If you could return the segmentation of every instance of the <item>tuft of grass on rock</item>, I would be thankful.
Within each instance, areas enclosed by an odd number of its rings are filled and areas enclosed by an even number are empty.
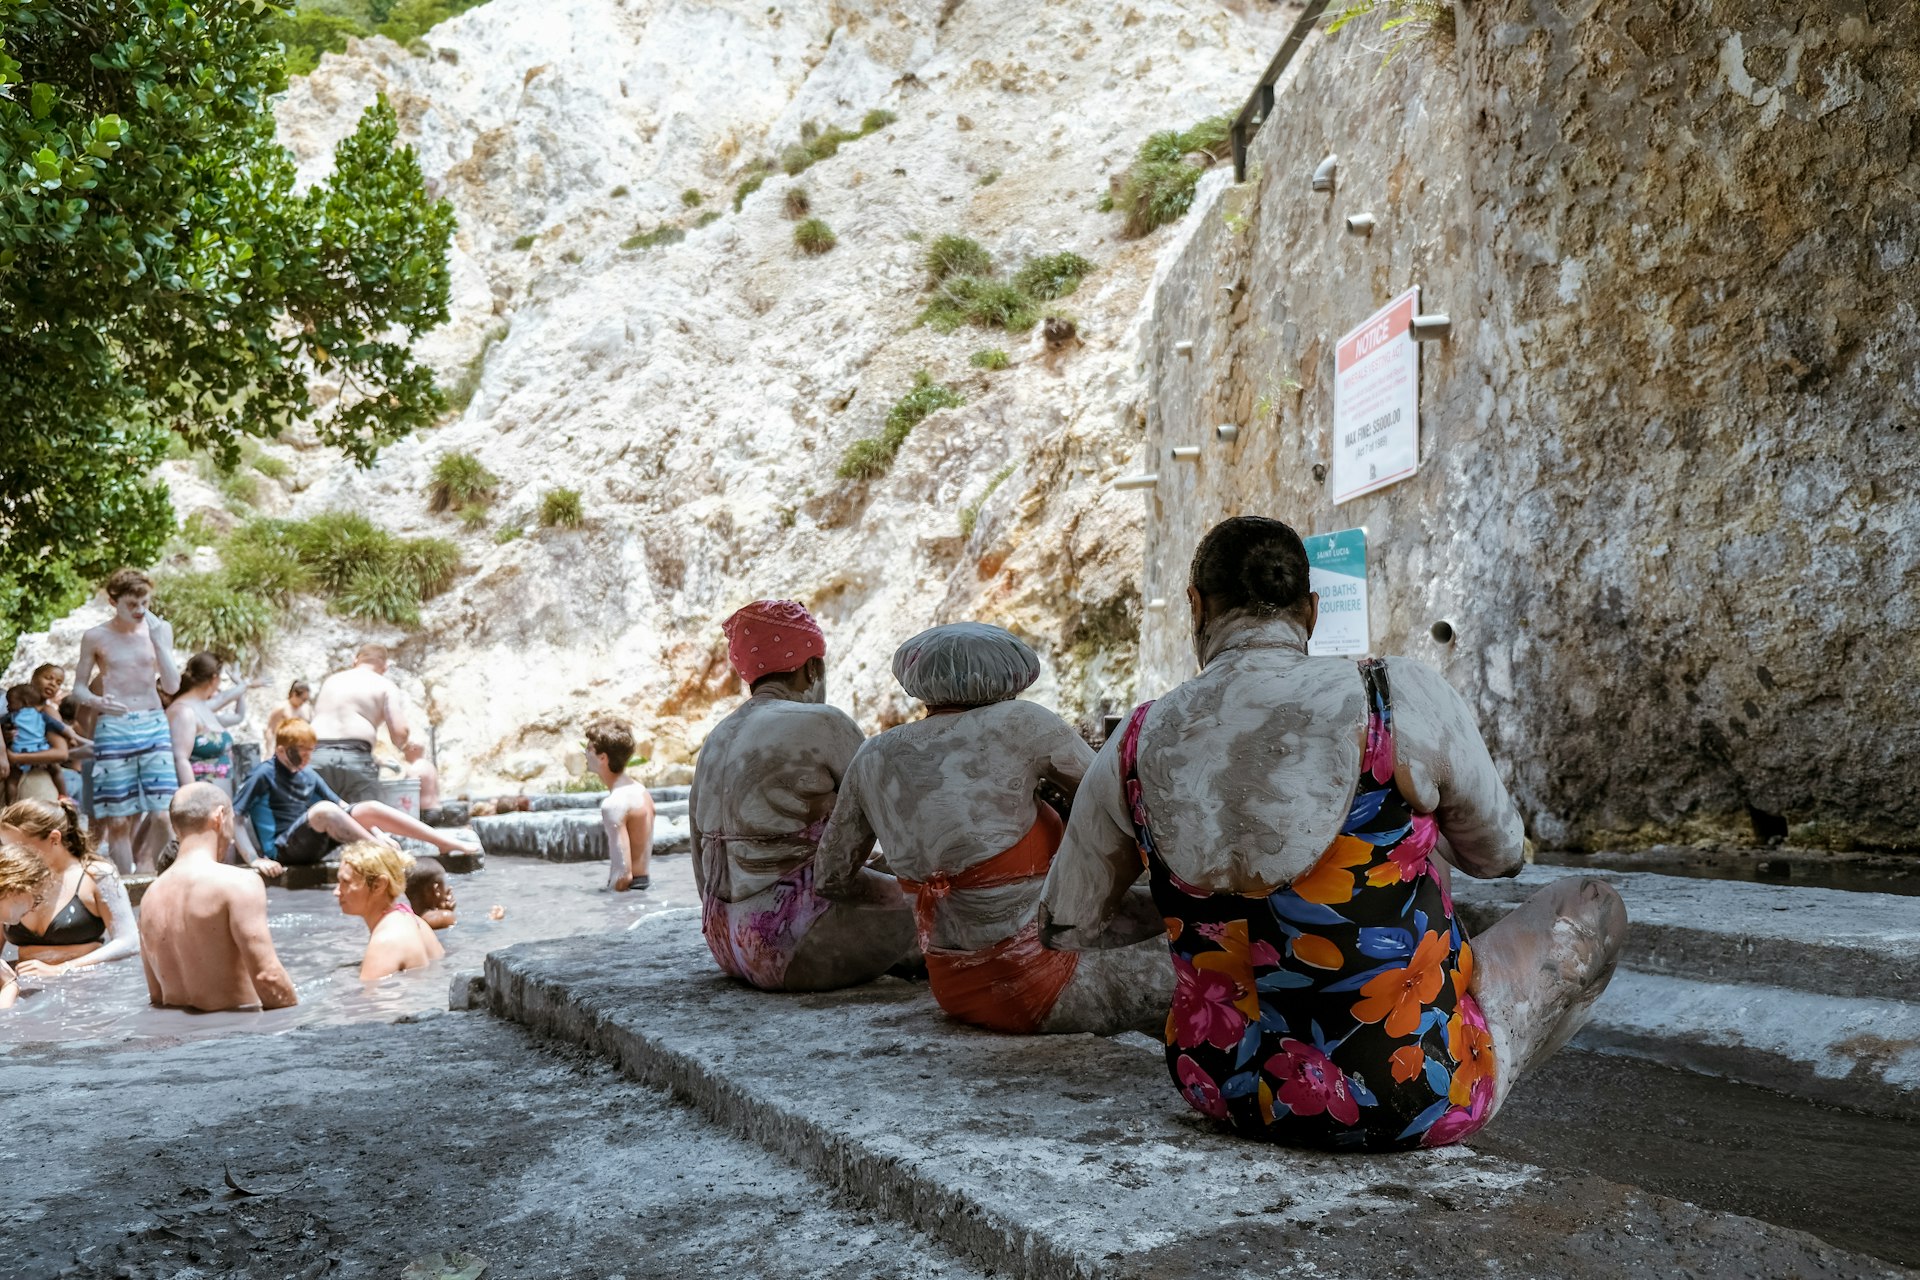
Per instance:
[[[722,215],[719,210],[710,209],[701,213],[695,220],[693,225],[695,229],[702,229],[717,221]]]
[[[860,130],[861,136],[869,135],[896,122],[897,116],[891,111],[881,108],[875,108],[868,111],[862,119]]]
[[[254,530],[244,527],[226,540],[221,550],[221,570],[228,584],[236,590],[263,598],[283,608],[296,596],[314,589],[314,576],[290,543],[268,530]]]
[[[427,490],[429,513],[457,512],[470,508],[484,509],[498,494],[499,478],[483,466],[474,454],[455,451],[444,454],[436,461]]]
[[[846,451],[837,472],[843,479],[860,480],[875,478],[885,473],[915,427],[933,412],[963,405],[965,398],[954,388],[934,382],[927,370],[917,372],[912,388],[889,408],[880,436],[858,440]]]
[[[697,188],[687,188],[679,195],[683,207],[690,209],[699,207],[703,202],[704,198],[702,193]]]
[[[259,451],[256,446],[247,460],[254,470],[261,475],[273,480],[283,480],[291,474],[292,469],[291,464],[281,457]]]
[[[1011,462],[996,472],[980,495],[959,513],[959,521],[960,530],[962,538],[970,538],[977,526],[979,516],[985,505],[997,489],[1013,472],[1015,468]]]
[[[542,528],[579,528],[585,523],[582,497],[576,489],[558,488],[547,491],[542,497],[538,512],[538,521]]]
[[[503,526],[494,533],[493,540],[496,545],[504,545],[521,538],[524,534],[524,527],[516,526]]]
[[[517,251],[526,251],[532,249],[538,238],[537,234],[529,233],[517,237],[512,243],[512,247]]]
[[[1113,197],[1113,205],[1124,216],[1123,234],[1136,238],[1181,218],[1190,208],[1202,171],[1228,153],[1231,125],[1230,117],[1223,115],[1204,119],[1186,130],[1156,132],[1142,144]],[[1189,156],[1203,156],[1205,164],[1191,163]]]
[[[649,231],[643,232],[637,231],[621,243],[620,248],[624,250],[650,250],[654,248],[681,242],[685,239],[686,233],[684,229],[672,224],[661,224]]]
[[[1001,171],[997,169],[988,172],[980,177],[977,181],[977,185],[981,187],[986,187],[991,185],[996,182],[1001,175]]]
[[[950,277],[959,276],[985,276],[992,273],[992,258],[985,248],[972,239],[954,234],[940,235],[928,246],[923,259],[931,285],[938,285]]]
[[[736,213],[741,211],[745,199],[759,189],[765,183],[766,173],[757,173],[742,180],[736,187],[732,205]]]
[[[604,792],[607,788],[595,774],[587,772],[570,779],[548,785],[547,794],[578,794]]]
[[[973,352],[969,358],[969,363],[976,368],[989,371],[1005,369],[1010,363],[1008,354],[1005,350],[996,348],[986,348]]]
[[[806,255],[817,256],[830,252],[837,244],[837,238],[826,222],[817,217],[808,217],[794,227],[793,239],[797,248]]]
[[[226,662],[240,663],[250,659],[264,647],[272,634],[275,604],[269,597],[233,584],[222,570],[165,572],[155,575],[152,608],[172,623],[176,644],[188,651],[209,650]]]
[[[789,220],[796,220],[806,217],[811,211],[810,195],[804,187],[796,184],[788,187],[782,197],[782,212]]]
[[[919,323],[927,324],[942,333],[952,332],[963,324],[1003,329],[1009,332],[1025,332],[1039,319],[1039,308],[1033,299],[1011,282],[980,276],[950,277],[940,285],[918,318]]]
[[[627,197],[629,194],[629,188],[624,184],[617,186],[610,191],[610,197],[615,199]]]
[[[474,356],[470,358],[453,385],[444,390],[449,409],[456,416],[468,408],[482,381],[486,363],[492,347],[507,337],[511,326],[504,322],[486,334]]]
[[[1068,251],[1031,259],[1022,266],[1014,276],[1014,284],[1036,301],[1045,302],[1057,300],[1074,292],[1083,278],[1093,270],[1093,264],[1078,254]]]
[[[459,518],[463,529],[469,532],[478,532],[485,528],[488,522],[488,514],[484,507],[476,505],[465,507],[460,511]]]

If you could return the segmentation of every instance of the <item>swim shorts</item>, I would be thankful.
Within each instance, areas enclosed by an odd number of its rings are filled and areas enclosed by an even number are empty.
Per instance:
[[[97,818],[131,817],[144,812],[167,811],[178,784],[169,729],[164,710],[150,709],[100,717],[95,732],[95,754],[92,773],[93,815]]]
[[[382,798],[379,770],[369,743],[355,739],[322,739],[317,742],[309,765],[348,806],[364,801],[378,801]]]

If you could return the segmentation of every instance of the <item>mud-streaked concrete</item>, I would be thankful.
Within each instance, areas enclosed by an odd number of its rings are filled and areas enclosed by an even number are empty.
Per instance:
[[[653,1280],[719,1275],[785,1280],[984,1280],[984,1273],[930,1239],[837,1200],[831,1190],[652,1090],[635,1086],[577,1049],[539,1043],[523,1030],[477,1014],[440,1014],[407,1021],[236,1035],[164,1047],[48,1045],[10,1055],[0,1096],[0,1158],[15,1175],[0,1243],[0,1280],[113,1277],[135,1280],[278,1280],[282,1277],[390,1278],[428,1254],[466,1253],[487,1263],[486,1277]],[[226,1176],[261,1195],[229,1194]]]
[[[817,1173],[879,1212],[932,1234],[998,1270],[1039,1280],[1236,1274],[1346,1276],[1391,1274],[1607,1276],[1868,1276],[1900,1273],[1801,1234],[1587,1176],[1556,1174],[1464,1149],[1379,1157],[1332,1157],[1249,1144],[1221,1133],[1182,1106],[1158,1061],[1135,1046],[1089,1036],[1006,1038],[948,1023],[923,987],[887,978],[852,991],[772,996],[732,983],[713,968],[690,912],[651,918],[624,937],[526,944],[487,957],[487,996],[495,1012],[602,1053],[639,1081],[665,1086],[715,1120]]]

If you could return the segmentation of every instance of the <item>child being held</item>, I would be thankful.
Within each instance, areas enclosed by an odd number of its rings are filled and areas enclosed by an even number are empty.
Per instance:
[[[60,777],[60,760],[23,761],[20,757],[55,751],[54,739],[58,739],[60,759],[85,741],[62,721],[44,711],[41,691],[34,684],[24,683],[10,687],[6,693],[7,711],[4,721],[9,755],[16,787],[16,798],[57,802],[65,792],[64,780]]]

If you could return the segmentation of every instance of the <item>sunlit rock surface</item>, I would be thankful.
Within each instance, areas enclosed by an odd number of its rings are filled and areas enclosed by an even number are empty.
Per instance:
[[[289,452],[297,473],[260,506],[293,515],[350,506],[398,532],[457,538],[468,570],[412,635],[328,618],[317,604],[290,619],[264,674],[273,685],[323,674],[369,636],[395,644],[397,675],[433,719],[447,793],[537,789],[580,771],[579,725],[590,712],[618,711],[635,721],[648,782],[686,783],[692,751],[733,691],[717,623],[756,595],[799,597],[819,614],[832,646],[832,696],[872,731],[908,713],[886,665],[897,642],[936,621],[979,616],[1019,630],[1047,657],[1036,697],[1087,718],[1132,696],[1140,515],[1104,487],[1137,447],[1142,417],[1137,320],[1163,234],[1128,243],[1095,204],[1146,134],[1235,108],[1285,29],[1279,6],[1145,0],[1134,3],[711,3],[495,0],[431,31],[422,57],[375,38],[327,59],[280,103],[281,132],[310,181],[377,91],[389,95],[433,185],[459,210],[452,321],[420,344],[448,386],[475,375],[471,404],[449,424],[392,448],[364,474],[312,444]],[[1078,319],[1084,344],[1049,370],[1032,334],[919,328],[925,240],[950,231],[977,237],[1009,271],[1027,255],[1073,249],[1098,268],[1061,307]],[[745,163],[797,141],[803,122],[854,127],[875,107],[899,118],[798,178],[840,242],[823,258],[797,255],[780,203],[792,180],[776,172],[736,215],[730,205]],[[922,422],[885,478],[856,484],[834,474],[847,446],[873,434],[920,368],[959,389],[968,403]],[[422,490],[436,457],[470,450],[505,482],[486,530],[428,514]],[[693,223],[680,194],[691,187],[720,218],[673,246],[627,252],[620,243],[665,221]],[[588,523],[579,531],[541,531],[534,510],[550,487],[580,490]],[[963,538],[959,518],[1004,467],[1013,467]],[[1005,347],[1014,366],[990,375],[969,367],[969,354]],[[28,641],[21,663],[78,651],[66,633],[58,647]]]

